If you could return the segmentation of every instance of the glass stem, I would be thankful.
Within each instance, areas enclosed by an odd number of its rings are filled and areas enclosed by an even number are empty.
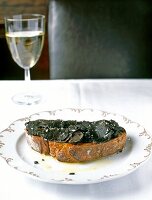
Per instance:
[[[30,69],[28,68],[26,69],[24,69],[24,75],[25,81],[30,81],[31,80],[30,75]]]

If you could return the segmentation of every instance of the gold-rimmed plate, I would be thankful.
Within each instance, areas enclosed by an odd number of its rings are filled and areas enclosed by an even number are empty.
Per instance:
[[[87,109],[75,109],[70,108],[66,109],[62,109],[51,111],[47,111],[36,113],[28,117],[14,121],[10,126],[0,133],[0,156],[3,157],[8,165],[13,168],[24,174],[42,181],[53,183],[68,184],[84,184],[97,183],[101,182],[115,179],[126,175],[132,172],[142,165],[150,158],[151,152],[152,143],[152,139],[150,135],[145,129],[145,128],[138,123],[134,122],[126,117],[116,114],[99,110]],[[37,119],[60,119],[67,120],[71,119],[80,120],[89,120],[91,121],[105,119],[112,119],[118,122],[120,126],[124,127],[127,132],[127,141],[124,150],[120,153],[104,158],[94,161],[86,163],[76,164],[64,163],[60,162],[49,156],[42,155],[36,152],[29,147],[26,141],[25,134],[24,135],[25,123],[29,120],[35,120]]]

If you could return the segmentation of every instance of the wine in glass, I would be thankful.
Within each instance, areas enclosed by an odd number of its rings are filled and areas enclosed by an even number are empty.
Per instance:
[[[32,68],[37,62],[41,54],[44,42],[45,26],[45,17],[44,15],[36,14],[19,14],[21,15],[16,15],[5,17],[5,34],[8,46],[11,53],[13,59],[20,67],[24,69],[25,79],[29,88],[30,88],[30,68]],[[15,103],[25,105],[30,105],[39,103],[41,99],[41,95],[35,93],[31,91],[26,92],[28,93],[22,93],[14,95],[12,98]]]

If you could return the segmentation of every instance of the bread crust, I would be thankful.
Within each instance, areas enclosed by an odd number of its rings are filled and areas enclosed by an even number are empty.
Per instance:
[[[56,142],[44,140],[43,136],[39,136],[29,135],[27,131],[26,130],[26,135],[27,141],[31,148],[38,152],[42,154],[49,155],[55,158],[59,161],[64,162],[76,163],[81,162],[85,162],[94,160],[107,156],[112,155],[123,150],[124,147],[126,142],[126,132],[125,130],[115,138],[110,140],[106,142],[94,143],[96,142],[88,143],[80,143],[76,144]]]

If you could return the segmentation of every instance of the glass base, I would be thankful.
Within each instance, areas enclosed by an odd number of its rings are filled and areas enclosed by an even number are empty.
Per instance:
[[[42,100],[41,95],[32,93],[21,93],[14,95],[12,98],[13,102],[20,105],[29,105],[38,104],[41,100],[41,98]]]

